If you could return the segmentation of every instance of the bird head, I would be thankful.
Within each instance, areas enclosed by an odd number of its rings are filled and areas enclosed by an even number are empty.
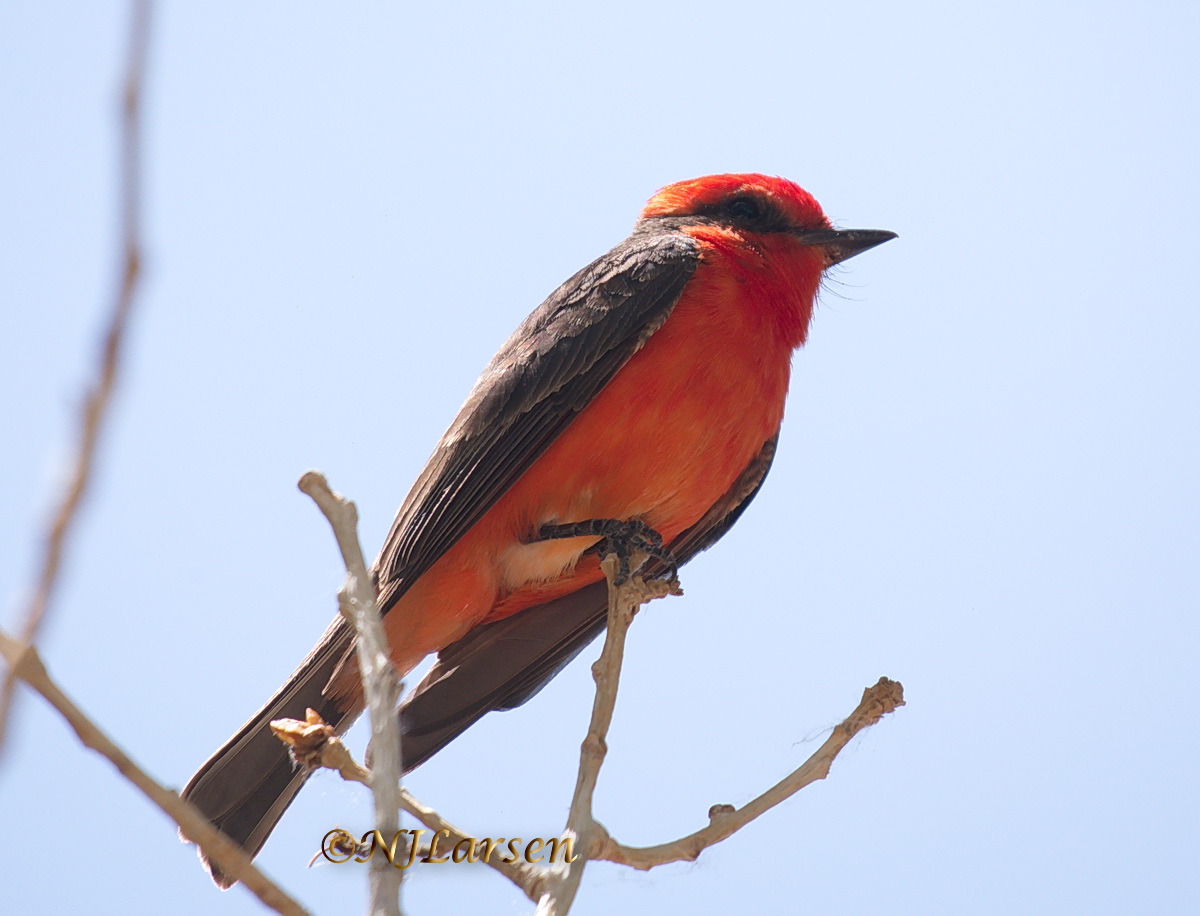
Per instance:
[[[674,183],[658,191],[642,211],[642,219],[677,218],[684,225],[711,225],[727,229],[743,237],[783,234],[803,246],[817,248],[824,259],[824,268],[836,264],[896,237],[895,233],[884,230],[835,229],[813,196],[794,182],[781,178],[751,173],[708,176]]]

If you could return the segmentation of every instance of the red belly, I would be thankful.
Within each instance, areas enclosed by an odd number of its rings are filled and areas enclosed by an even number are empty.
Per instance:
[[[484,621],[497,620],[600,579],[597,557],[579,555],[597,541],[596,537],[526,543],[540,525],[598,518],[640,519],[658,531],[667,543],[697,520],[723,495],[781,424],[792,349],[762,328],[762,311],[730,302],[742,292],[726,280],[725,289],[694,283],[669,319],[537,461],[452,549],[431,567],[385,618],[397,664],[403,671]]]

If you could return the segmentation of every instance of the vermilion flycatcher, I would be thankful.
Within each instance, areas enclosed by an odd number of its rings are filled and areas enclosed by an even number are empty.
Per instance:
[[[652,197],[628,239],[569,279],[520,325],[482,374],[401,507],[373,570],[393,660],[401,676],[435,651],[438,663],[401,707],[405,769],[416,767],[489,710],[515,708],[537,692],[604,627],[607,593],[595,548],[601,539],[656,551],[660,570],[710,547],[727,531],[759,490],[772,460],[784,409],[792,354],[805,340],[822,274],[831,266],[894,237],[885,230],[835,230],[813,197],[790,181],[756,174],[728,174],[679,182]],[[268,729],[273,718],[299,718],[311,707],[340,732],[348,728],[364,707],[351,629],[340,616],[276,695],[199,769],[182,793],[250,854],[256,853],[307,777]],[[207,863],[218,885],[231,882]]]

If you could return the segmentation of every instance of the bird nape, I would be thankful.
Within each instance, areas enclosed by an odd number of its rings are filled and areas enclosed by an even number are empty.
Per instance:
[[[758,493],[773,458],[787,394],[792,352],[805,343],[821,278],[829,267],[896,236],[884,230],[835,230],[813,197],[791,181],[757,174],[725,174],[671,184],[652,197],[628,238],[566,281],[519,326],[483,372],[404,501],[373,568],[385,627],[400,676],[434,652],[436,665],[400,707],[405,768],[417,767],[487,712],[517,707],[536,693],[605,627],[606,589],[596,547],[603,538],[618,546],[638,533],[657,542],[656,570],[686,562],[724,535]],[[256,854],[307,777],[267,727],[274,718],[302,718],[310,706],[341,734],[364,709],[352,629],[339,617],[278,692],[196,772],[182,794],[251,855]],[[205,859],[214,880],[224,888],[233,882]]]

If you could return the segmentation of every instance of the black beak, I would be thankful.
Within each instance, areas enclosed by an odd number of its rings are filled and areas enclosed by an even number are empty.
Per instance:
[[[825,247],[828,252],[830,266],[841,262],[897,237],[896,233],[885,230],[803,230],[793,233],[806,245]]]

